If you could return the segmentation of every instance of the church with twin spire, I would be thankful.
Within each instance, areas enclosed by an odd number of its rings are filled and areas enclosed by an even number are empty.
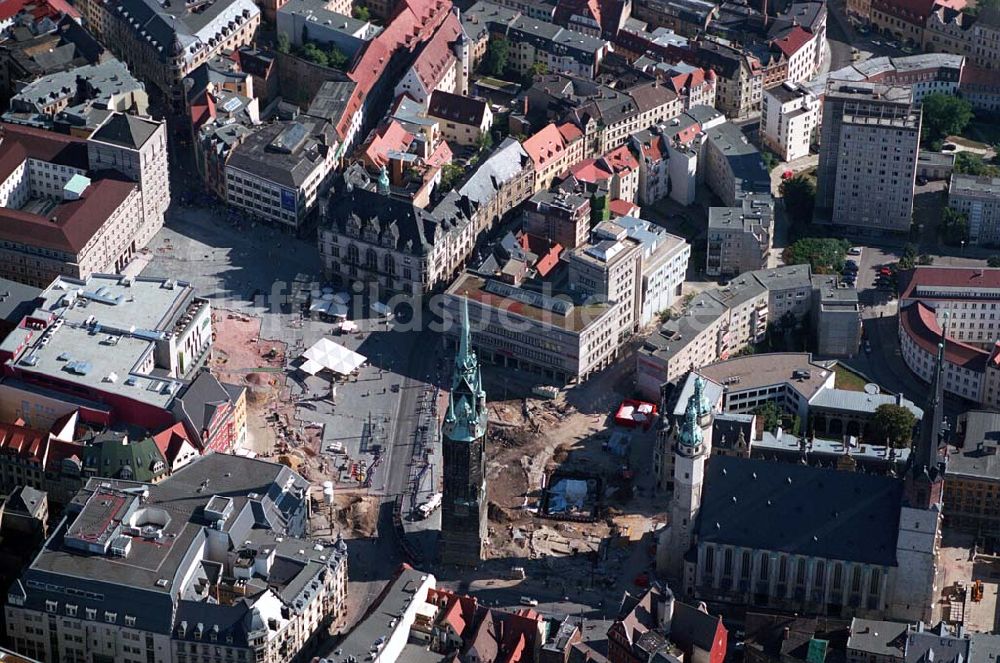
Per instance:
[[[674,455],[670,523],[659,539],[658,567],[683,594],[701,600],[820,615],[930,621],[933,604],[939,590],[934,579],[940,542],[944,469],[943,366],[944,346],[942,342],[918,437],[902,477],[868,474],[856,471],[712,454],[713,408],[704,395],[704,384],[699,375],[682,418],[669,429],[668,445]]]

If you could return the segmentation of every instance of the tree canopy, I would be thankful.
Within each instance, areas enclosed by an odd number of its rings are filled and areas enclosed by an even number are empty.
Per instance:
[[[955,164],[954,169],[956,173],[980,176],[1000,177],[1000,167],[986,163],[981,155],[970,152],[963,151],[957,153],[955,157]]]
[[[773,431],[781,424],[782,418],[782,413],[780,409],[774,401],[768,400],[758,407],[753,413],[763,420],[763,428],[767,431]]]
[[[489,40],[483,62],[484,70],[489,74],[496,76],[502,76],[508,66],[510,45],[508,39],[501,37],[494,37]]]
[[[798,240],[786,249],[784,255],[784,262],[790,265],[794,264],[809,263],[814,273],[821,274],[838,272],[842,269],[846,252],[851,247],[847,240],[831,238],[804,238]]]
[[[906,407],[894,404],[883,404],[876,409],[871,426],[873,436],[872,443],[881,444],[888,442],[891,446],[899,448],[908,446],[911,441],[914,428],[917,422],[915,415]]]
[[[780,189],[786,210],[791,220],[797,223],[807,224],[811,222],[815,203],[816,187],[811,179],[802,175],[799,175],[781,182]]]
[[[359,20],[367,22],[370,21],[370,13],[369,9],[365,6],[361,5],[356,5],[352,10],[353,17]]]
[[[927,145],[939,142],[950,135],[960,134],[966,127],[973,117],[971,104],[964,99],[949,94],[939,93],[930,93],[922,99],[922,141]]]

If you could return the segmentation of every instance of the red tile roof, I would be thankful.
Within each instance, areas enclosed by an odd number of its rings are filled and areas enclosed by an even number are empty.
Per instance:
[[[921,302],[914,302],[900,311],[900,324],[907,336],[914,340],[925,352],[936,355],[943,331],[936,319],[935,311]],[[945,358],[948,362],[973,371],[984,371],[990,352],[962,342],[949,338],[945,346]]]
[[[48,17],[56,17],[65,14],[77,19],[81,18],[78,10],[64,0],[1,0],[0,5],[0,20],[5,21],[11,19],[22,11],[30,13],[36,20]]]
[[[602,159],[606,161],[615,172],[619,173],[626,170],[637,170],[639,165],[634,155],[627,145],[622,145],[604,155]]]
[[[34,430],[22,425],[14,424],[0,424],[0,453],[17,456],[29,462],[40,464],[44,462],[48,444],[48,434],[43,432]]]
[[[935,5],[942,6],[956,10],[960,10],[966,6],[966,0],[873,0],[872,4],[873,8],[907,22],[917,25],[922,28]]]
[[[786,34],[781,38],[773,40],[772,44],[779,48],[785,55],[786,57],[790,58],[808,43],[814,36],[812,33],[796,25]]]
[[[609,179],[614,174],[603,165],[600,161],[593,159],[587,159],[577,163],[570,167],[569,172],[575,179],[581,182],[592,183],[602,182]]]
[[[457,17],[453,12],[448,12],[446,19],[422,49],[413,65],[414,71],[427,91],[433,91],[447,74],[448,69],[454,67],[456,58],[452,51],[451,45],[463,30]]]
[[[47,472],[60,472],[62,461],[66,459],[71,459],[75,460],[77,465],[81,465],[81,461],[85,446],[74,442],[65,441],[53,438],[49,441],[47,457],[45,458],[44,469]]]
[[[153,436],[154,443],[170,466],[172,465],[185,442],[189,444],[196,449],[198,448],[189,438],[183,423],[179,422],[161,432]]]
[[[581,130],[574,124],[567,122],[558,127],[560,133],[567,144],[583,136]]]
[[[522,146],[537,168],[545,165],[551,161],[562,156],[566,146],[563,134],[555,124],[550,123],[529,138],[524,141]]]
[[[348,77],[357,84],[336,126],[341,141],[346,139],[354,117],[361,109],[365,100],[384,73],[393,55],[401,49],[413,49],[430,38],[439,25],[451,14],[451,0],[404,0],[389,23],[363,50],[348,73]]]
[[[37,160],[86,170],[88,166],[87,144],[84,139],[19,125],[0,123],[0,181],[6,180],[20,164],[30,157]]]
[[[635,216],[639,209],[638,205],[619,199],[614,199],[609,204],[609,209],[612,214],[619,216]]]
[[[113,213],[137,187],[133,183],[110,179],[101,179],[92,183],[79,199],[62,203],[45,216],[8,208],[0,208],[0,239],[32,246],[36,246],[75,254],[81,251]]]
[[[1000,289],[1000,269],[922,266],[900,274],[900,300],[915,299],[964,299],[967,290],[978,288]],[[931,289],[937,286],[950,289],[940,296],[935,296]],[[967,294],[972,298],[971,292]]]
[[[387,124],[379,127],[373,135],[372,139],[364,151],[364,157],[373,167],[378,168],[389,163],[388,153],[392,151],[407,152],[415,137],[397,121],[392,120]]]

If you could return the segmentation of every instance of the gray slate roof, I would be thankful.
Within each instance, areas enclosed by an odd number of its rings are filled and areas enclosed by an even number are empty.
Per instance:
[[[159,127],[161,123],[122,113],[116,113],[111,116],[91,135],[91,139],[116,145],[130,149],[136,150],[140,149]]]
[[[902,488],[901,482],[893,478],[751,459],[715,456],[709,460],[698,527],[698,542],[722,544],[824,558],[890,566],[896,563],[895,553]]]
[[[904,623],[854,618],[851,623],[849,637],[847,643],[847,650],[856,650],[872,655],[901,657],[905,649],[908,629],[908,625]]]

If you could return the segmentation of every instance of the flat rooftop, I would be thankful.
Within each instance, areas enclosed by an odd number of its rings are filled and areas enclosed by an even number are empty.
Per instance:
[[[1000,199],[1000,177],[978,176],[963,174],[952,174],[948,192],[949,196],[954,195],[966,196],[980,198],[993,198]]]
[[[756,355],[751,355],[722,361],[696,369],[703,377],[718,384],[727,386],[731,394],[788,383],[809,400],[822,390],[831,374],[831,369],[812,361],[810,353],[768,353]],[[800,377],[794,377],[797,371]]]
[[[524,288],[519,288],[491,279],[487,279],[469,272],[462,274],[446,292],[454,296],[464,296],[481,305],[497,311],[503,311],[505,315],[519,316],[542,324],[572,332],[579,333],[588,327],[612,309],[614,303],[595,303],[579,304],[572,302],[570,296],[558,297],[548,297]]]
[[[86,282],[60,277],[41,294],[41,304],[30,314],[31,318],[49,322],[46,330],[26,333],[30,343],[12,361],[15,368],[26,374],[43,375],[64,382],[75,383],[89,390],[97,389],[165,408],[181,385],[181,381],[145,368],[155,345],[185,327],[185,317],[193,310],[208,306],[207,302],[196,298],[191,285],[173,280],[100,275],[92,275]]]

